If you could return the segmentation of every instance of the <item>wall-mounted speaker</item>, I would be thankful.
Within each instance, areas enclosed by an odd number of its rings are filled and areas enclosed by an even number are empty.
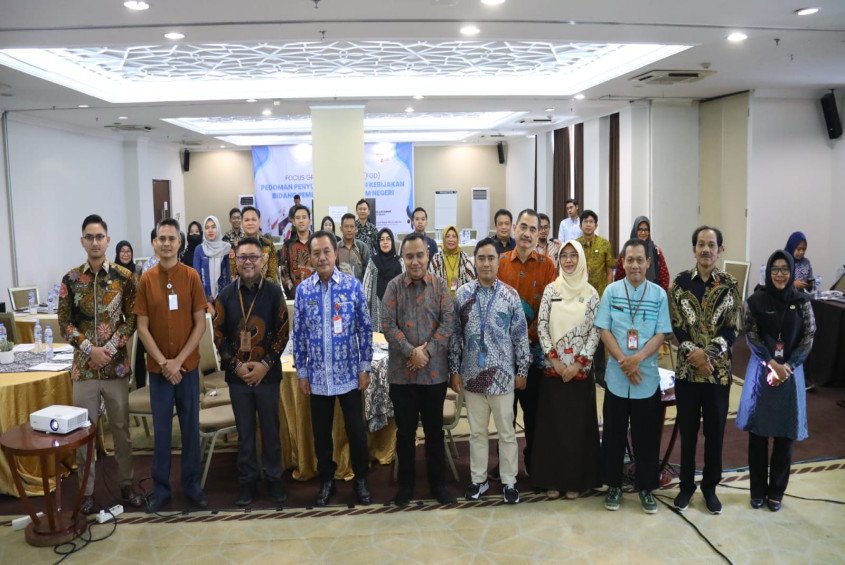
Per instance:
[[[843,132],[835,98],[834,93],[831,92],[824,95],[820,100],[829,138],[836,139],[840,137]]]
[[[181,164],[183,172],[188,172],[190,168],[190,153],[187,148],[183,150],[181,157]]]
[[[497,148],[498,158],[499,164],[504,164],[505,162],[505,157],[503,141],[502,143],[501,141],[497,143]]]

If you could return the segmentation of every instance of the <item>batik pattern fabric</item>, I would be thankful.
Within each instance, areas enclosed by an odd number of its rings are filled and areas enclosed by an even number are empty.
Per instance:
[[[600,331],[594,324],[600,301],[598,294],[594,292],[589,298],[581,297],[576,297],[571,300],[586,302],[583,321],[564,334],[557,342],[553,342],[549,328],[552,305],[555,301],[563,300],[555,284],[550,284],[545,288],[538,314],[538,335],[541,347],[546,357],[554,349],[559,360],[567,366],[577,362],[582,365],[581,377],[585,378],[592,365],[592,360],[600,339]],[[554,370],[551,361],[544,357],[544,370]]]
[[[280,277],[283,289],[289,298],[294,298],[296,287],[304,280],[311,276],[314,272],[310,260],[310,250],[308,242],[303,243],[297,238],[285,242],[279,253]]]
[[[125,378],[131,375],[130,362],[126,346],[136,329],[135,301],[137,280],[129,270],[106,261],[97,273],[93,272],[87,262],[64,275],[60,286],[58,312],[58,321],[64,338],[75,349],[70,378],[74,380]],[[89,357],[84,351],[89,346],[104,347],[111,357],[106,366],[98,371],[88,367]]]
[[[356,230],[356,239],[362,241],[372,249],[377,248],[377,237],[378,231],[375,225],[369,222],[362,223],[357,219],[355,220]]]

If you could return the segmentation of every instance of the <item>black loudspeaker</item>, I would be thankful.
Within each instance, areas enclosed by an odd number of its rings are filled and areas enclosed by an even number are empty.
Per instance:
[[[498,158],[499,164],[504,164],[505,162],[505,158],[504,147],[503,142],[498,142],[497,147]]]
[[[183,172],[188,172],[190,168],[190,153],[188,149],[184,149],[182,155],[182,168]]]
[[[828,134],[830,139],[837,139],[843,134],[842,126],[837,108],[836,102],[833,92],[826,94],[820,99]]]

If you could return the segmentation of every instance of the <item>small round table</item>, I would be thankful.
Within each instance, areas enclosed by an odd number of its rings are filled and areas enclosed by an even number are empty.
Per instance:
[[[27,543],[34,546],[52,546],[69,541],[87,529],[87,518],[79,512],[88,480],[93,453],[94,440],[96,436],[96,426],[92,424],[64,435],[46,433],[33,430],[29,423],[24,423],[8,430],[0,436],[0,446],[8,462],[16,488],[32,522],[26,527],[25,536]],[[61,484],[61,461],[66,455],[83,446],[86,447],[85,469],[76,500],[72,510],[62,509]],[[19,474],[15,457],[39,456],[45,500],[45,517],[38,517],[36,511],[27,495]],[[50,494],[50,457],[52,457],[56,486],[54,493]]]

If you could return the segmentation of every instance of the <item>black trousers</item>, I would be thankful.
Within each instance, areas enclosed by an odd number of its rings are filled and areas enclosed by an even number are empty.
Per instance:
[[[523,451],[523,457],[526,470],[530,475],[530,466],[532,450],[534,442],[537,415],[540,384],[541,379],[544,378],[542,368],[532,363],[529,367],[528,371],[526,388],[522,390],[515,390],[514,401],[514,423],[516,422],[517,402],[521,408],[523,413],[523,423],[525,439],[525,447]]]
[[[605,376],[607,361],[604,344],[600,339],[594,354],[591,369],[596,384],[606,389],[606,381]]]
[[[704,450],[704,464],[701,485],[702,491],[713,491],[721,480],[723,440],[729,401],[730,385],[722,385],[710,383],[695,383],[684,380],[676,380],[675,385],[677,416],[681,443],[680,491],[688,493],[695,492],[696,448],[700,424],[703,420]]]
[[[255,483],[259,478],[256,443],[256,414],[260,425],[262,446],[261,463],[265,480],[272,482],[282,481],[281,446],[279,432],[279,405],[280,387],[278,382],[274,383],[263,381],[254,387],[242,382],[230,382],[229,390],[238,433],[238,449],[237,464],[239,485]]]
[[[631,431],[635,463],[635,488],[639,491],[653,491],[659,486],[658,469],[659,448],[662,422],[661,397],[659,387],[652,396],[644,399],[629,399],[616,396],[609,390],[605,391],[603,410],[603,428],[601,457],[602,480],[607,486],[621,488],[623,479],[623,467],[629,424]]]
[[[311,417],[317,460],[318,474],[322,482],[326,482],[334,478],[337,465],[333,460],[333,451],[334,447],[332,434],[335,403],[336,398],[340,403],[350,448],[350,458],[356,478],[366,478],[369,464],[368,445],[363,413],[363,403],[361,391],[356,388],[346,393],[335,396],[329,396],[310,394]]]
[[[769,456],[769,438],[749,432],[749,441],[748,450],[751,498],[760,499],[767,498],[779,501],[783,498],[789,480],[793,445],[793,439],[778,437],[773,438],[771,456]]]
[[[428,481],[432,488],[445,484],[445,451],[443,425],[443,408],[447,386],[446,382],[433,385],[424,385],[410,384],[404,385],[390,384],[389,394],[394,407],[394,415],[397,426],[398,483],[401,487],[413,488],[415,481],[415,441],[418,422],[422,422],[425,438],[425,452]]]

